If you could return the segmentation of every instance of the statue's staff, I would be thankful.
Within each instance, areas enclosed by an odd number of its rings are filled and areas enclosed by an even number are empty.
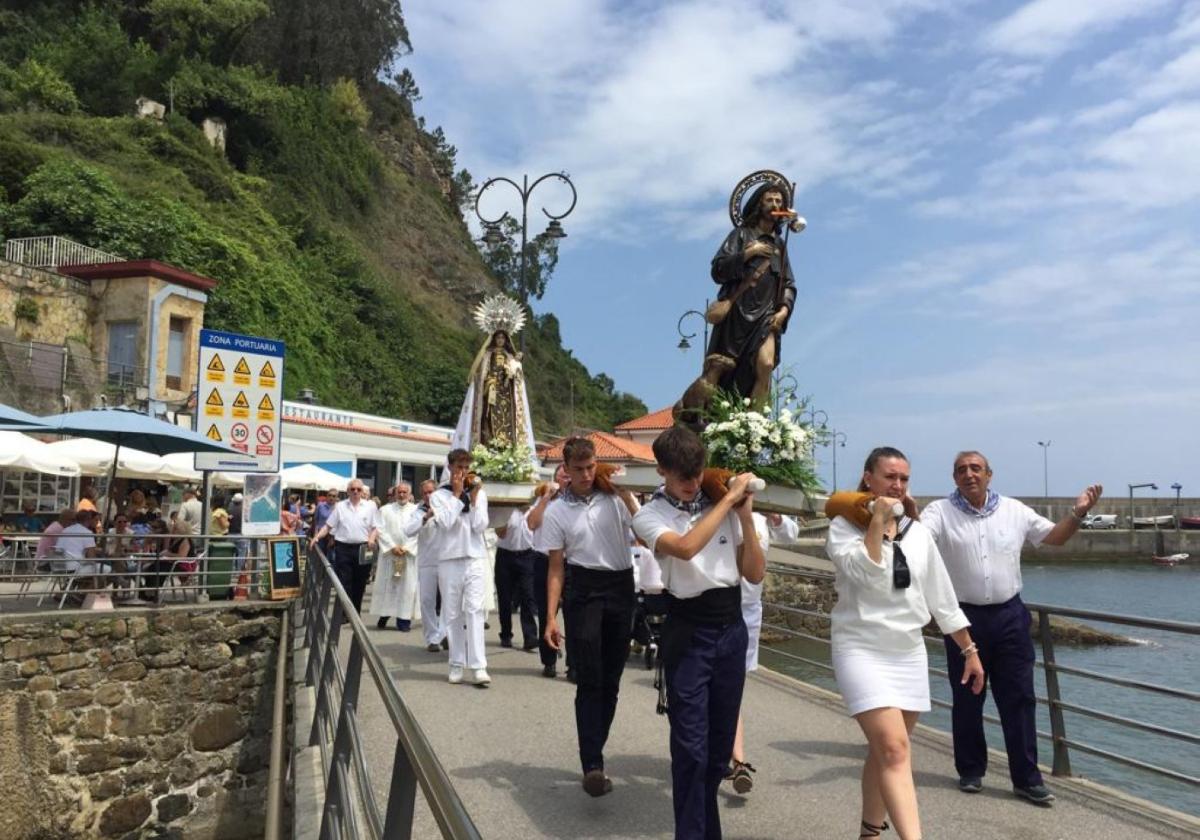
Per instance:
[[[807,224],[804,217],[799,216],[794,207],[770,212],[774,218],[789,219],[785,232],[782,247],[783,252],[781,258],[781,274],[786,278],[789,268],[789,259],[788,248],[790,233],[794,230],[798,233],[804,230]],[[782,306],[783,284],[779,283],[776,290],[775,312]],[[796,182],[791,182],[789,197],[794,205],[796,190]]]

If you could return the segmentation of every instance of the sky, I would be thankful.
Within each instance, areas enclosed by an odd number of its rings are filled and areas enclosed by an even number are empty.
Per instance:
[[[715,295],[709,262],[729,227],[728,201],[735,183],[755,169],[775,169],[797,184],[795,207],[810,225],[788,249],[800,294],[783,345],[782,366],[846,441],[837,453],[839,487],[855,482],[867,451],[878,445],[898,446],[911,458],[914,493],[946,493],[955,452],[982,449],[993,461],[994,488],[1011,495],[1040,495],[1046,474],[1051,495],[1071,495],[1098,481],[1110,496],[1127,497],[1127,483],[1156,482],[1164,499],[1178,481],[1185,495],[1200,496],[1200,295],[1200,0],[1033,0],[1024,3],[957,0],[558,0],[553,4],[512,0],[408,0],[403,7],[414,51],[399,63],[412,71],[423,96],[416,111],[441,127],[476,180],[566,171],[578,189],[578,205],[565,220],[558,269],[535,311],[556,313],[565,343],[595,373],[604,372],[654,410],[672,404],[700,370],[702,339],[681,353],[677,319]],[[545,224],[538,207],[562,213],[570,196],[548,180],[531,197],[531,235]],[[517,194],[493,188],[482,198],[485,215],[520,210]],[[832,485],[831,449],[815,452],[823,482]],[[682,322],[688,334],[703,326],[694,314]]]

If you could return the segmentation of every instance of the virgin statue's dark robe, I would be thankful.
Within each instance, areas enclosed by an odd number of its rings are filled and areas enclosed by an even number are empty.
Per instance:
[[[736,366],[720,378],[719,387],[748,397],[751,393],[756,379],[755,362],[760,348],[770,332],[770,325],[775,312],[786,305],[788,316],[776,337],[773,367],[778,367],[781,351],[781,337],[794,311],[796,288],[789,261],[784,260],[785,244],[783,236],[778,233],[763,232],[749,220],[745,225],[734,229],[725,239],[712,261],[711,276],[721,286],[717,300],[726,300],[733,294],[742,280],[753,273],[763,260],[769,259],[770,266],[753,287],[747,289],[738,297],[725,319],[714,327],[706,354],[726,356],[736,360]],[[742,259],[745,248],[756,239],[773,245],[774,253],[769,257],[753,257],[749,261]]]

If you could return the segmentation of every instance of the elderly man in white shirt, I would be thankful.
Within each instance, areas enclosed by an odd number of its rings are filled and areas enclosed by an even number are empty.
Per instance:
[[[1031,616],[1019,597],[1022,586],[1019,554],[1026,540],[1033,545],[1062,545],[1077,531],[1084,517],[1102,495],[1102,485],[1091,485],[1079,495],[1069,515],[1055,525],[1016,499],[1001,496],[988,488],[993,474],[985,455],[975,451],[963,451],[955,457],[953,475],[957,489],[947,498],[931,502],[921,513],[920,521],[933,537],[942,556],[960,605],[971,623],[971,631],[999,711],[1014,793],[1037,804],[1048,805],[1055,798],[1046,787],[1037,765],[1036,704],[1033,679],[1034,649],[1030,634]],[[964,663],[957,644],[946,639],[949,679],[953,696],[952,722],[956,768],[962,792],[980,792],[988,758],[982,715],[986,691],[976,695],[960,684]]]
[[[429,496],[429,509],[422,518],[433,524],[433,533],[420,550],[431,552],[438,565],[438,585],[442,594],[443,622],[449,642],[449,683],[463,683],[465,667],[473,670],[473,683],[482,688],[490,685],[484,646],[485,588],[488,583],[488,566],[484,533],[488,526],[487,496],[479,482],[468,489],[466,485],[471,459],[470,452],[457,448],[448,454],[450,481]]]
[[[385,628],[389,617],[395,617],[397,630],[410,632],[417,595],[418,579],[417,563],[418,541],[417,534],[407,534],[407,525],[416,505],[412,499],[411,485],[403,481],[393,488],[393,500],[380,510],[379,554],[369,613],[378,617],[377,628]]]
[[[348,498],[337,503],[325,523],[310,540],[310,548],[315,547],[331,532],[334,538],[333,568],[357,611],[361,614],[361,606],[370,571],[370,564],[363,562],[365,553],[373,550],[377,540],[380,521],[378,507],[366,496],[366,489],[362,481],[356,478],[348,484]]]

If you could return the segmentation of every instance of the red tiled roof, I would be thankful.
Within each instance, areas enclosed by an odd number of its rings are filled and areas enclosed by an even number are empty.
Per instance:
[[[675,424],[672,414],[673,407],[667,407],[623,423],[616,426],[614,430],[627,431],[666,430]]]
[[[594,431],[585,436],[595,444],[597,460],[612,462],[635,462],[656,463],[650,446],[625,439],[601,431]],[[563,438],[551,443],[540,452],[541,460],[553,462],[563,460],[563,446],[568,438]]]
[[[138,277],[148,276],[204,292],[210,292],[219,284],[216,280],[189,272],[171,265],[155,260],[138,260],[109,263],[61,266],[57,268],[58,273],[86,280],[99,279]]]

